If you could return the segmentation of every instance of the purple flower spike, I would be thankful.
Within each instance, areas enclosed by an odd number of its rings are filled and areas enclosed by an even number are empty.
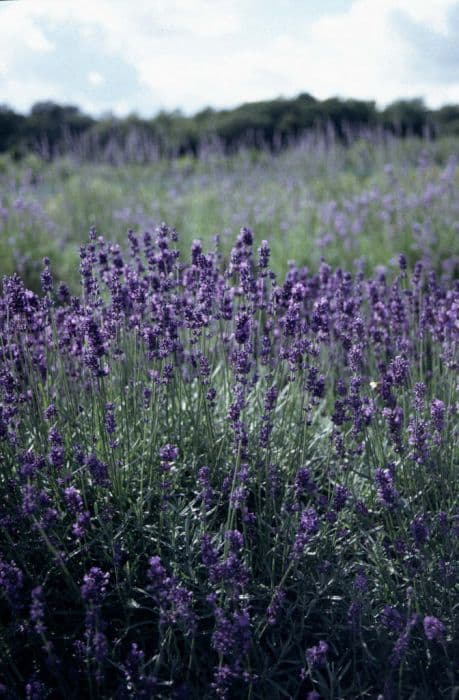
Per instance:
[[[159,455],[161,460],[165,462],[174,462],[177,458],[179,454],[179,450],[177,446],[170,444],[165,444],[159,451]]]
[[[306,652],[306,656],[308,663],[311,668],[320,668],[326,665],[327,659],[327,655],[329,648],[328,644],[324,641],[320,639],[318,645],[308,648]]]
[[[444,636],[445,631],[445,627],[444,623],[437,618],[433,616],[426,616],[424,619],[423,624],[425,635],[429,641],[434,641],[441,640]]]
[[[105,596],[109,580],[109,572],[104,572],[98,567],[92,567],[89,572],[90,573],[85,574],[81,588],[81,594],[84,601],[97,605],[101,604]]]
[[[433,426],[435,430],[439,432],[439,433],[443,431],[444,425],[445,407],[444,402],[438,399],[434,399],[431,404],[430,411]]]

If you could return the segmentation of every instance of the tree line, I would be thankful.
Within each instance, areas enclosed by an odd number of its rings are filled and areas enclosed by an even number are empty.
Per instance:
[[[32,151],[47,159],[70,153],[89,159],[101,157],[116,159],[121,152],[124,158],[139,161],[190,154],[196,155],[206,148],[219,148],[228,154],[242,147],[280,149],[313,132],[328,134],[344,142],[365,131],[379,131],[404,138],[409,136],[434,138],[443,135],[459,135],[459,105],[448,105],[435,110],[428,109],[422,99],[398,100],[383,109],[378,109],[374,101],[334,98],[319,100],[305,92],[291,99],[278,98],[273,100],[245,103],[233,109],[216,110],[208,107],[192,116],[185,116],[179,111],[168,112],[162,111],[152,118],[142,118],[134,114],[121,119],[110,115],[96,119],[84,113],[76,106],[60,105],[50,101],[36,103],[27,115],[19,114],[7,106],[0,106],[0,152],[8,152],[17,159]]]

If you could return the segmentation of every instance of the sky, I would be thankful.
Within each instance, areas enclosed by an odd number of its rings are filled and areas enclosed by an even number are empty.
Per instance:
[[[381,107],[398,98],[422,97],[430,108],[459,101],[459,0],[133,0],[0,0],[0,102],[26,113],[34,102],[48,99],[64,104],[74,104],[95,117],[108,112],[121,116],[134,112],[149,117],[163,109],[192,114],[208,106],[216,108],[233,107],[243,102],[294,96],[305,91],[320,99],[335,96],[374,100]]]

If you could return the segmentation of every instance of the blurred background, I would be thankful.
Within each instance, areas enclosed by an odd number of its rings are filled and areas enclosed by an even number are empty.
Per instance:
[[[459,217],[458,208],[459,100],[459,3],[452,0],[325,0],[321,2],[271,1],[225,0],[217,4],[207,0],[139,1],[132,6],[119,1],[78,2],[39,1],[0,2],[0,273],[20,272],[32,287],[37,287],[42,256],[50,255],[57,275],[78,286],[78,248],[93,225],[102,236],[123,244],[129,227],[141,233],[165,221],[178,230],[184,256],[192,240],[199,237],[212,247],[216,235],[223,254],[229,250],[240,226],[252,226],[257,241],[270,239],[274,267],[284,272],[290,259],[313,266],[324,257],[329,263],[371,268],[390,264],[402,250],[411,264],[420,257],[449,274],[457,272]]]

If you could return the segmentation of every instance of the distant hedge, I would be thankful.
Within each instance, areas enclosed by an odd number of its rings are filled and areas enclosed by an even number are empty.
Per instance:
[[[134,114],[122,119],[111,116],[95,119],[81,112],[78,107],[58,104],[48,101],[35,104],[28,115],[19,114],[7,106],[0,106],[0,152],[10,152],[16,159],[31,151],[38,153],[45,159],[51,159],[64,153],[73,152],[85,159],[103,157],[116,159],[121,153],[127,159],[140,161],[186,154],[197,154],[207,147],[219,147],[225,152],[232,152],[243,146],[276,150],[299,139],[309,132],[328,134],[345,142],[363,130],[375,130],[399,136],[431,136],[459,134],[459,105],[448,105],[436,110],[429,110],[421,99],[399,100],[379,111],[373,101],[333,98],[321,101],[306,93],[291,99],[278,98],[273,100],[247,103],[231,110],[216,110],[208,108],[188,118],[179,112],[161,112],[151,119],[141,118]]]

